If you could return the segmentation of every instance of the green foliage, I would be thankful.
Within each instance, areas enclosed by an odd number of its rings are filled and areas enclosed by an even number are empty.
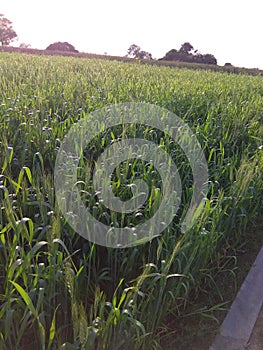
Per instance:
[[[73,52],[77,53],[78,52],[73,45],[72,45],[67,42],[56,42],[54,43],[49,45],[46,49],[46,50],[53,51],[51,50],[56,51],[69,52]]]
[[[1,45],[9,45],[11,41],[12,41],[18,36],[12,27],[12,22],[6,18],[5,19],[4,15],[0,14],[0,41]]]
[[[240,243],[240,233],[244,231],[249,221],[262,210],[263,186],[263,155],[262,151],[263,129],[263,79],[259,77],[135,64],[115,61],[53,57],[43,57],[0,53],[0,170],[0,345],[1,349],[128,349],[160,349],[161,328],[168,314],[182,316],[190,297],[206,287],[202,281],[212,279],[216,269],[226,258],[221,249]],[[84,240],[69,227],[58,210],[54,192],[53,172],[57,151],[63,138],[73,123],[95,110],[112,103],[120,103],[125,101],[148,102],[169,109],[185,120],[191,127],[203,148],[209,165],[209,194],[199,219],[190,231],[182,235],[175,219],[161,237],[141,246],[119,250],[100,247]],[[180,162],[183,158],[169,138],[146,128],[143,133],[148,139],[158,143],[174,156],[175,162],[180,164],[183,184],[188,182],[187,164]],[[118,137],[122,131],[114,129],[102,138],[95,138],[93,148],[94,154]],[[121,182],[128,164],[123,164],[115,178],[116,191],[126,199],[130,192]],[[152,169],[136,163],[128,173],[131,177],[144,167],[146,175],[157,187],[159,179]],[[95,204],[94,214],[103,220],[113,221],[115,216],[107,215]],[[83,162],[83,170],[79,175],[84,183],[89,185]],[[187,203],[191,194],[186,188],[183,201]],[[153,190],[151,200],[158,200],[158,191]],[[179,214],[184,215],[184,207]],[[130,217],[132,224],[136,218]]]
[[[188,42],[187,42],[183,44],[182,44],[180,49],[178,51],[174,49],[170,50],[166,54],[161,60],[168,61],[180,61],[184,62],[195,63],[211,65],[216,65],[217,61],[213,54],[201,54],[198,50],[194,50],[193,46]]]
[[[139,59],[143,59],[150,60],[152,59],[152,57],[151,53],[145,51],[141,49],[138,45],[133,44],[128,48],[127,57],[135,58]]]

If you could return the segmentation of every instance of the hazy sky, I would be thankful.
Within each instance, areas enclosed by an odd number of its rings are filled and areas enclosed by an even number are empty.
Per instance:
[[[16,45],[20,43],[31,44],[31,47],[42,49],[56,41],[67,41],[75,46],[79,51],[102,54],[106,52],[111,55],[125,55],[129,46],[134,43],[140,46],[143,50],[151,52],[154,58],[161,58],[172,48],[179,49],[182,43],[188,41],[203,54],[208,53],[214,54],[220,65],[229,62],[237,66],[263,69],[263,0],[223,0],[219,1],[215,0],[162,0],[158,1],[152,0],[77,0],[73,1],[63,0],[0,0],[0,12],[13,22],[13,26],[19,37]]]

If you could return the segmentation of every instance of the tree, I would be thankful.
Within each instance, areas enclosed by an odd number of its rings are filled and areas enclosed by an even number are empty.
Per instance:
[[[169,61],[180,60],[180,55],[176,49],[172,49],[166,53],[165,57],[164,57],[160,60],[165,60]]]
[[[141,50],[140,46],[136,45],[137,44],[133,44],[128,48],[127,55],[128,57],[142,59],[152,59],[152,57],[151,53]]]
[[[127,55],[128,57],[135,58],[137,57],[139,52],[140,52],[141,49],[140,46],[136,45],[137,44],[133,44],[128,48]]]
[[[16,37],[17,39],[17,35],[16,33],[12,27],[12,22],[6,18],[5,18],[3,14],[0,14],[0,41],[1,45],[9,45]]]
[[[146,59],[151,60],[152,58],[152,54],[148,52],[142,50],[138,52],[138,54],[137,58],[142,59]]]
[[[79,51],[75,49],[75,47],[67,42],[56,42],[54,43],[49,45],[46,49],[46,50],[59,51],[69,52],[73,52],[77,53]]]
[[[19,48],[24,49],[30,48],[32,46],[30,44],[22,43],[19,45]]]
[[[195,48],[188,42],[186,42],[182,44],[180,49],[179,51],[180,53],[188,55],[192,53],[190,52]]]
[[[202,56],[203,58],[203,63],[208,64],[217,65],[217,59],[213,56],[215,55],[210,54],[206,54]]]
[[[182,44],[180,49],[178,51],[175,49],[168,51],[164,57],[159,60],[174,61],[179,61],[183,62],[196,63],[211,64],[216,65],[217,61],[215,57],[211,54],[204,54],[206,55],[201,54],[198,50],[194,50],[193,46],[188,42]]]

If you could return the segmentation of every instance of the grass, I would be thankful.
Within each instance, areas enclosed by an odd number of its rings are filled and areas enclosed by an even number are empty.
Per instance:
[[[229,311],[230,307],[255,260],[263,244],[263,237],[262,233],[263,225],[262,217],[253,220],[242,235],[240,245],[234,248],[230,245],[225,249],[225,257],[220,266],[214,268],[213,277],[211,280],[211,273],[206,280],[205,287],[196,295],[193,294],[190,302],[182,316],[168,317],[166,321],[166,326],[163,331],[162,344],[164,349],[172,349],[176,348],[182,350],[187,349],[204,350],[209,349],[219,331],[220,326]]]
[[[167,334],[163,330],[169,318],[182,318],[189,312],[200,313],[193,301],[202,290],[207,290],[218,274],[225,276],[233,273],[234,267],[227,267],[230,258],[227,252],[240,246],[248,223],[262,212],[263,176],[263,157],[261,148],[263,137],[263,81],[261,76],[232,75],[207,71],[170,68],[96,59],[81,59],[70,57],[47,57],[0,53],[0,166],[1,170],[0,185],[1,206],[0,221],[0,348],[5,349],[115,349],[160,349]],[[73,231],[60,213],[55,197],[53,175],[56,157],[61,142],[73,123],[108,104],[128,102],[146,102],[166,108],[180,117],[191,127],[203,148],[209,166],[209,191],[206,204],[197,222],[188,233],[183,235],[176,219],[161,236],[148,243],[133,248],[115,249],[99,246],[85,240]],[[123,163],[115,175],[116,193],[126,200],[130,195],[125,182],[127,176],[134,180],[143,167],[146,179],[161,190],[160,180],[151,167],[147,168],[144,163],[128,164]],[[88,160],[92,165],[100,151],[123,133],[123,129],[116,128],[94,140],[85,152],[79,176],[87,192],[92,184],[84,169]],[[145,138],[163,146],[179,164],[184,159],[168,137],[153,130],[132,125],[127,135],[142,132]],[[114,213],[109,213],[91,196],[86,205],[92,205],[96,217],[110,224],[116,220]],[[189,170],[183,161],[181,172],[184,184],[190,185]],[[186,189],[183,194],[184,203],[188,204],[192,191]],[[224,296],[212,309],[221,308],[225,300]],[[158,197],[151,195],[149,200],[158,204]],[[128,223],[136,224],[136,217],[131,216]],[[215,283],[214,290],[220,295]]]

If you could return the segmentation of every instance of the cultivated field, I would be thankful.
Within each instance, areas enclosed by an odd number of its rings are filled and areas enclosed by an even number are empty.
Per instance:
[[[160,349],[170,331],[167,326],[168,319],[183,317],[186,309],[201,289],[205,289],[212,284],[216,274],[228,274],[229,249],[239,245],[241,237],[251,219],[262,213],[263,183],[263,78],[259,76],[240,75],[199,70],[192,70],[86,58],[37,56],[13,53],[0,53],[0,193],[1,199],[0,222],[0,348],[5,350],[14,349],[93,349],[101,350],[134,349]],[[188,123],[203,148],[209,168],[209,190],[205,206],[194,226],[183,235],[176,219],[161,236],[148,243],[131,248],[120,249],[106,248],[87,241],[74,232],[60,213],[54,193],[54,169],[57,152],[63,138],[76,121],[105,106],[125,102],[147,102],[168,109]],[[147,204],[138,215],[130,215],[125,222],[134,226],[145,214],[150,215],[160,200],[162,186],[154,168],[135,161],[130,164],[123,164],[115,174],[116,193],[124,200],[130,197],[126,177],[133,179],[143,170],[145,179],[152,185]],[[178,167],[183,186],[182,203],[178,213],[183,216],[192,194],[191,170],[184,156],[168,136],[151,129],[142,127],[144,137],[162,146],[173,158]],[[122,135],[122,128],[118,127],[98,137],[86,149],[79,168],[84,170],[86,162],[92,163],[104,148]],[[119,220],[114,214],[104,210],[94,197],[83,196],[96,218],[110,225]],[[91,187],[91,181],[85,171],[80,170],[78,175],[83,187],[79,188],[85,195]],[[133,135],[141,130],[131,126],[126,132]]]

